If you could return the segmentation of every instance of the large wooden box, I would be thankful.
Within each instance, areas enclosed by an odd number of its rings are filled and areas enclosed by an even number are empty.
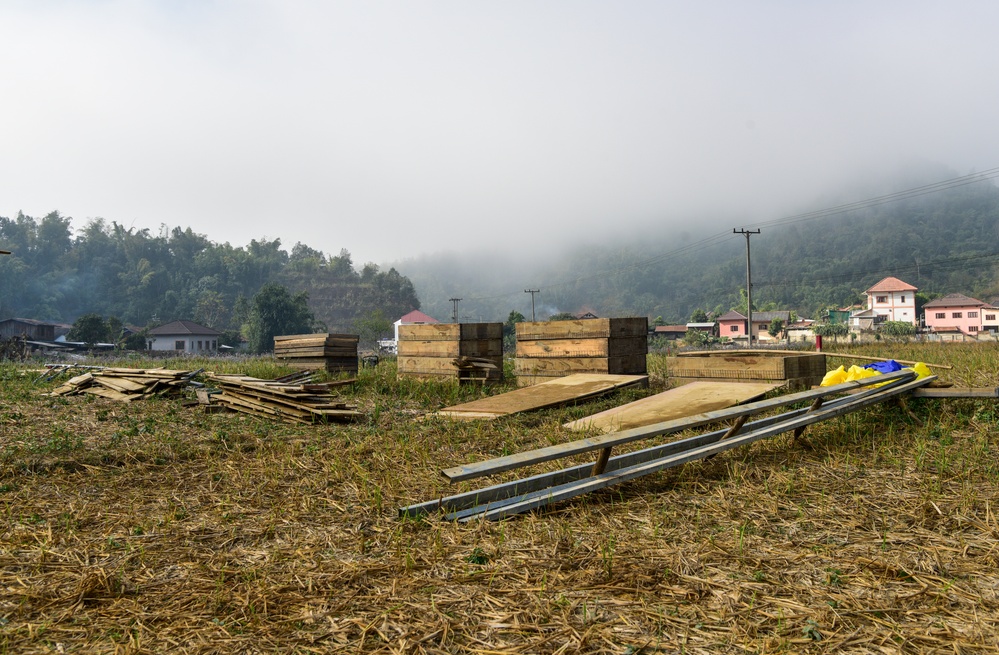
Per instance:
[[[786,381],[793,387],[810,387],[820,383],[826,372],[826,354],[816,353],[804,353],[799,355],[748,353],[731,351],[670,358],[667,362],[667,369],[672,384],[680,384],[694,380],[753,380]]]
[[[614,318],[520,323],[516,324],[517,338],[515,368],[519,386],[527,386],[576,373],[643,375],[647,373],[647,318]]]
[[[356,374],[358,369],[358,335],[320,333],[316,334],[274,336],[274,356],[287,366],[298,369],[319,369],[331,373],[349,373]]]
[[[477,381],[494,382],[503,380],[502,323],[465,323],[461,324],[426,324],[400,325],[397,349],[398,376],[431,379],[452,378],[461,381]]]

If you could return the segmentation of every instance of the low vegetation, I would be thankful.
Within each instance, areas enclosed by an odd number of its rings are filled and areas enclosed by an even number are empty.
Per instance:
[[[341,392],[368,417],[358,424],[295,426],[234,414],[209,414],[166,398],[124,404],[100,398],[45,396],[57,381],[40,380],[39,365],[0,365],[0,653],[279,652],[489,653],[988,652],[999,650],[994,626],[999,622],[999,464],[996,459],[999,404],[981,400],[910,400],[906,407],[888,404],[810,428],[798,444],[787,435],[500,523],[457,524],[397,518],[397,507],[473,487],[447,488],[437,472],[444,467],[572,439],[561,424],[666,387],[667,359],[651,354],[652,387],[581,405],[485,422],[418,421],[425,412],[510,387],[491,388],[396,380],[393,361],[361,370],[356,385]],[[842,351],[954,365],[941,376],[959,386],[997,386],[999,346],[987,344],[934,345],[878,343]],[[242,360],[178,360],[167,365],[271,378],[289,371],[263,358]]]

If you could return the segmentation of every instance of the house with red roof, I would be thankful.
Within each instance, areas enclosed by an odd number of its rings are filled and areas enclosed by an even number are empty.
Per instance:
[[[865,291],[867,298],[867,306],[864,310],[852,313],[850,322],[851,328],[861,329],[875,326],[885,321],[898,321],[907,322],[913,325],[918,325],[918,318],[916,314],[915,295],[918,288],[895,277],[887,277]]]
[[[957,293],[953,293],[927,303],[923,306],[925,327],[933,333],[950,333],[957,330],[966,335],[977,336],[983,327],[987,304],[979,300]],[[994,322],[995,309],[991,313]]]
[[[403,316],[394,323],[394,339],[390,340],[387,339],[379,340],[378,344],[381,349],[387,352],[393,353],[397,352],[397,346],[399,338],[399,327],[402,325],[425,324],[436,324],[440,322],[436,319],[418,310],[413,310]]]

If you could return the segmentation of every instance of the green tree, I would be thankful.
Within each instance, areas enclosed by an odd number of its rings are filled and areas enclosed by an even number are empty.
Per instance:
[[[836,342],[840,336],[846,336],[849,332],[849,327],[843,323],[836,323],[834,324],[824,323],[822,324],[817,324],[812,326],[812,331],[815,335],[823,337],[832,337]]]
[[[907,342],[916,332],[915,326],[908,322],[902,321],[886,321],[879,326],[877,333],[887,341]]]
[[[508,352],[513,351],[516,345],[516,323],[526,322],[526,317],[518,311],[513,310],[509,314],[507,320],[503,326],[503,349]]]
[[[295,334],[312,333],[314,325],[314,316],[308,306],[308,294],[303,292],[293,295],[283,286],[273,283],[266,283],[252,299],[250,315],[247,327],[247,336],[250,351],[258,353],[273,351],[273,336]]]
[[[691,314],[690,322],[695,323],[705,323],[709,321],[706,311],[702,309],[698,308]]]
[[[710,344],[713,342],[713,338],[707,333],[703,331],[694,329],[688,329],[682,340],[686,345],[695,346],[705,346]]]
[[[777,339],[783,332],[785,326],[783,320],[779,318],[774,318],[771,322],[768,328],[768,333],[772,338]]]
[[[365,347],[373,350],[377,350],[377,341],[382,338],[388,336],[392,333],[392,323],[385,315],[383,311],[379,309],[375,309],[364,316],[354,321],[354,328],[359,336],[360,344]]]
[[[548,321],[555,321],[576,320],[576,316],[574,314],[567,312],[560,312],[549,316]]]
[[[67,336],[68,341],[82,342],[91,347],[97,343],[113,341],[109,333],[109,326],[106,320],[100,315],[96,313],[89,313],[79,317],[74,323]]]

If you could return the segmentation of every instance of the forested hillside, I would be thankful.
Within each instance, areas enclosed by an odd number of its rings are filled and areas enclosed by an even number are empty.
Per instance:
[[[219,330],[239,329],[245,319],[251,297],[267,282],[279,283],[293,292],[308,291],[310,310],[332,331],[352,331],[357,322],[380,316],[390,320],[420,306],[413,284],[395,270],[382,271],[370,263],[357,272],[346,249],[332,257],[299,243],[289,252],[282,249],[280,239],[253,241],[245,248],[212,242],[188,228],[153,236],[146,230],[127,229],[118,223],[92,219],[74,236],[71,219],[54,212],[40,219],[20,214],[14,219],[0,217],[0,248],[13,254],[0,257],[0,318],[20,317],[71,322],[87,312],[118,317],[126,323],[142,326],[189,318]]]
[[[958,292],[990,302],[999,298],[999,190],[988,180],[900,200],[867,204],[849,211],[822,211],[760,225],[761,233],[751,237],[754,306],[796,310],[802,316],[819,317],[824,309],[862,302],[862,292],[887,275],[898,276],[930,296]],[[614,245],[588,245],[528,263],[505,266],[495,261],[463,260],[457,257],[428,258],[395,264],[417,285],[426,311],[441,318],[451,315],[448,297],[461,297],[460,313],[502,321],[512,309],[530,315],[531,298],[523,293],[527,286],[541,290],[537,297],[539,319],[552,313],[588,309],[602,316],[642,315],[672,322],[686,321],[694,310],[723,311],[739,306],[746,283],[746,240],[731,228],[752,227],[735,224],[721,230],[679,237],[679,230],[666,227],[660,232],[643,231]]]

